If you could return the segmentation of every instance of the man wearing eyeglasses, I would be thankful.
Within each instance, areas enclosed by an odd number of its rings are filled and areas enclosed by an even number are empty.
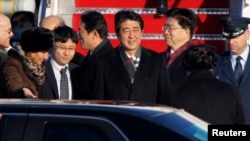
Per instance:
[[[7,52],[12,48],[10,45],[10,40],[13,36],[12,28],[10,20],[6,15],[2,14],[0,14],[0,58],[1,56],[0,61],[0,65],[7,56]]]
[[[71,62],[75,54],[76,50],[76,46],[78,42],[78,36],[76,32],[71,27],[65,26],[59,26],[54,29],[54,35],[55,45],[51,51],[51,56],[49,60],[45,62],[46,70],[45,77],[45,81],[42,87],[42,92],[40,98],[45,99],[70,99],[68,100],[75,99],[77,96],[74,88],[74,84],[76,81],[76,79],[72,71],[78,67],[78,64]]]
[[[169,10],[166,14],[167,19],[165,24],[164,24],[162,28],[164,33],[165,41],[167,46],[167,50],[163,53],[166,55],[167,66],[169,73],[171,84],[171,86],[174,86],[184,81],[187,77],[187,73],[183,66],[182,62],[184,55],[185,50],[191,45],[191,40],[194,33],[194,31],[197,25],[197,16],[192,10],[183,8],[174,8]]]

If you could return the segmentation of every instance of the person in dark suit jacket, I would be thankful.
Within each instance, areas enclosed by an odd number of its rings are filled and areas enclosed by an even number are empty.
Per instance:
[[[78,92],[80,96],[81,94],[81,99],[89,99],[92,94],[93,90],[94,81],[96,74],[96,61],[98,61],[98,58],[104,54],[112,50],[113,48],[107,36],[108,36],[108,29],[106,21],[103,15],[100,13],[96,11],[87,11],[89,12],[84,12],[81,16],[81,23],[79,27],[80,42],[81,42],[83,48],[89,51],[82,65],[78,68],[77,72],[79,80],[78,81]]]
[[[223,24],[223,30],[222,34],[226,39],[226,45],[228,46],[229,50],[225,51],[222,55],[219,56],[219,60],[217,65],[214,71],[214,74],[218,79],[234,85],[238,88],[241,94],[242,99],[245,112],[246,120],[246,124],[250,124],[250,86],[249,88],[250,80],[250,55],[249,46],[248,42],[250,38],[250,32],[248,28],[248,24],[250,23],[250,18],[246,18],[235,16],[225,16],[227,17],[223,17],[218,21]],[[237,63],[236,58],[240,56],[241,58],[240,63],[241,69],[243,73],[238,81],[237,80],[235,76],[235,72],[237,72],[235,68]]]
[[[77,96],[74,90],[74,86],[76,82],[74,74],[71,73],[74,69],[78,67],[78,65],[71,62],[70,62],[74,56],[74,55],[76,51],[76,45],[78,41],[78,36],[76,32],[71,27],[65,26],[60,26],[55,29],[54,30],[54,35],[55,45],[51,52],[51,57],[45,63],[46,68],[45,75],[45,81],[43,85],[42,84],[42,89],[41,98],[44,99],[61,99],[62,97],[60,89],[60,82],[61,78],[60,71],[61,69],[66,67],[68,68],[66,72],[67,74],[69,84],[69,88],[68,93],[69,91],[69,96],[65,99],[75,99]]]
[[[184,57],[183,61],[183,65],[186,70],[188,75],[188,79],[181,84],[175,87],[172,87],[172,91],[171,106],[183,109],[196,116],[212,124],[244,124],[245,122],[244,112],[240,94],[238,90],[235,86],[219,80],[213,75],[212,70],[215,66],[217,62],[217,55],[214,47],[204,44],[192,46],[188,49]]]
[[[197,16],[192,10],[184,8],[173,8],[168,10],[166,14],[167,20],[165,24],[164,24],[162,28],[164,32],[165,41],[167,46],[167,51],[162,53],[166,56],[167,64],[167,66],[169,73],[171,84],[171,86],[174,86],[184,81],[187,77],[187,75],[184,68],[183,67],[182,63],[183,57],[187,48],[191,45],[192,45],[192,37],[194,33],[195,28],[197,27],[197,23],[198,21]]]
[[[150,50],[145,48],[140,45],[144,27],[144,22],[140,15],[135,12],[131,10],[121,10],[115,14],[115,29],[117,37],[120,42],[120,45],[110,52],[102,56],[97,63],[97,77],[95,85],[95,91],[91,98],[95,99],[118,100],[124,100],[145,102],[152,103],[164,103],[165,98],[168,94],[169,82],[165,59],[163,55]]]

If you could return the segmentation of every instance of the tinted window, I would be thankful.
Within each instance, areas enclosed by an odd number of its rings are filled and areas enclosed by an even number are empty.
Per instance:
[[[4,130],[2,129],[4,129],[4,125],[5,119],[2,115],[1,113],[0,116],[0,141],[2,138],[2,134]]]
[[[73,124],[68,124],[52,123],[48,123],[47,125],[46,123],[45,130],[43,140],[44,141],[109,141],[109,138],[96,126],[91,125]]]

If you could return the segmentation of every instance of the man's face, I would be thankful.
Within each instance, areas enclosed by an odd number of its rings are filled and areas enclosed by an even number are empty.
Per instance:
[[[163,26],[163,30],[166,44],[174,50],[178,49],[180,47],[188,41],[190,40],[190,31],[189,29],[185,29],[180,26],[182,25],[179,25],[178,20],[172,17],[169,17],[167,20],[166,24]]]
[[[73,58],[76,51],[76,43],[75,43],[70,39],[68,39],[67,42],[63,43],[59,41],[57,42],[55,42],[55,46],[52,52],[52,55],[55,60],[58,64],[62,66],[68,64]]]
[[[126,22],[121,23],[120,29],[119,33],[118,38],[120,42],[125,49],[125,50],[129,51],[136,52],[136,51],[140,46],[142,36],[143,32],[143,31],[140,26],[138,21],[128,20],[124,21]]]
[[[91,50],[94,46],[93,43],[94,34],[93,36],[94,32],[95,31],[88,32],[85,28],[85,24],[83,23],[81,23],[79,27],[79,36],[80,40],[79,40],[81,44],[83,49]]]
[[[249,39],[250,31],[248,30],[246,30],[243,34],[239,36],[234,38],[230,38],[226,39],[226,44],[227,46],[233,54],[238,55],[239,55],[246,49],[247,45],[247,40]]]
[[[2,21],[0,25],[0,46],[6,48],[8,48],[10,45],[10,40],[13,35],[11,24],[9,20],[7,21]]]

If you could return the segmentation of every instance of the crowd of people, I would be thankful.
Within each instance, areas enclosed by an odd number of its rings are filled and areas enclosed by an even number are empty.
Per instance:
[[[222,34],[226,39],[226,44],[229,50],[222,54],[217,54],[216,47],[208,44],[193,44],[192,38],[198,25],[198,17],[192,10],[185,8],[171,8],[166,13],[166,21],[162,27],[166,45],[166,51],[159,53],[146,48],[141,45],[144,28],[144,21],[141,15],[132,10],[124,9],[115,13],[114,20],[115,33],[119,42],[117,47],[112,46],[108,38],[108,28],[106,20],[102,14],[94,10],[88,11],[81,14],[78,33],[71,27],[66,25],[62,18],[53,15],[45,18],[35,27],[34,17],[26,12],[18,12],[10,18],[0,13],[0,97],[5,98],[61,99],[108,100],[121,100],[163,104],[183,109],[200,118],[212,124],[250,124],[250,88],[248,84],[250,80],[250,75],[249,39],[250,33],[248,26],[250,19],[237,16],[228,16],[220,18],[218,23],[223,25]],[[88,50],[88,54],[84,56],[75,51],[79,41],[83,48]],[[19,23],[17,19],[22,19],[23,23]]]

